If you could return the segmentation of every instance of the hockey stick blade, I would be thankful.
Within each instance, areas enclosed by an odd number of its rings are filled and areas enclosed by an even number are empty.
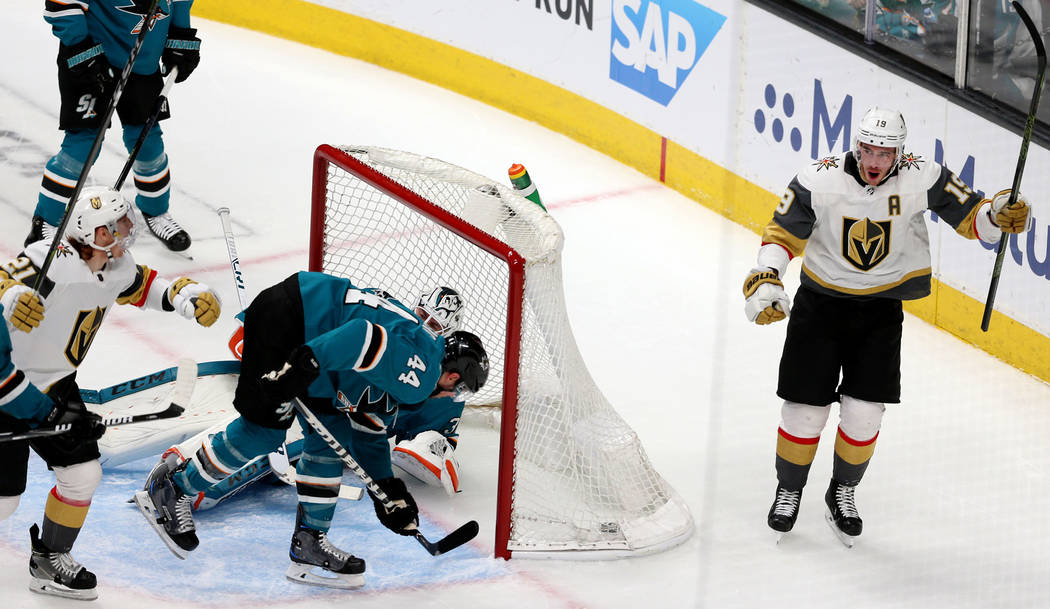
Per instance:
[[[431,542],[417,529],[415,533],[415,539],[433,556],[437,556],[450,551],[474,539],[479,534],[479,525],[477,521],[471,520],[437,542]]]

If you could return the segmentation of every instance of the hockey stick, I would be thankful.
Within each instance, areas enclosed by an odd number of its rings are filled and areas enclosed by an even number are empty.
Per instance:
[[[226,243],[238,299],[242,312],[248,308],[246,288],[241,270],[230,219],[230,210],[226,207],[222,207],[216,210],[220,219]],[[295,485],[295,479],[289,471],[290,465],[287,454],[287,447],[286,442],[282,442],[281,446],[275,451],[267,455],[271,471],[283,482],[289,485]]]
[[[120,174],[114,184],[113,189],[119,192],[131,169],[149,133],[158,121],[158,117],[167,102],[167,96],[178,75],[178,66],[172,68],[168,77],[162,89],[155,102],[154,107],[147,121],[141,131]]]
[[[366,472],[314,414],[298,398],[294,398],[292,403],[294,407],[303,418],[333,450],[353,473],[358,476],[371,492],[388,511],[395,507],[387,494],[378,486],[370,475]],[[430,542],[417,528],[414,534],[415,539],[433,556],[440,555],[456,548],[472,540],[479,533],[479,526],[476,521],[471,520],[437,542]]]
[[[1013,0],[1012,5],[1024,24],[1035,46],[1037,58],[1037,75],[1024,130],[1019,154],[1007,207],[1013,206],[1016,201],[1025,164],[1044,81],[1047,60],[1045,48],[1039,30],[1018,0]],[[981,330],[987,332],[1000,277],[1009,235],[1003,233],[999,242],[988,293],[981,323]]]
[[[121,425],[133,424],[178,417],[183,413],[190,400],[197,377],[197,364],[191,360],[180,360],[169,406],[162,411],[136,415],[115,415],[102,419],[101,423],[107,427]],[[65,433],[72,429],[72,424],[63,424],[48,428],[39,428],[23,432],[10,432],[0,433],[0,443],[21,440],[53,436]]]
[[[128,59],[115,85],[111,100],[103,116],[96,136],[65,209],[62,220],[56,231],[48,252],[34,282],[33,291],[38,292],[54,259],[59,244],[63,237],[70,218],[70,212],[79,196],[91,168],[100,150],[104,137],[130,75],[134,63],[140,51],[147,34],[152,27],[159,10],[159,0],[151,0],[135,42],[130,51]]]

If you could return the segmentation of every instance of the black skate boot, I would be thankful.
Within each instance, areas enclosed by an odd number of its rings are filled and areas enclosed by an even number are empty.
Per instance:
[[[770,528],[777,532],[777,538],[778,544],[784,533],[792,530],[797,518],[802,490],[788,490],[778,485],[775,498],[767,517],[767,523]]]
[[[827,508],[825,514],[827,522],[841,542],[848,547],[852,547],[856,537],[860,535],[863,528],[863,524],[855,505],[854,498],[855,486],[850,486],[840,483],[833,479],[830,484],[825,496],[825,501]]]
[[[152,234],[158,238],[169,250],[176,252],[183,252],[191,246],[191,239],[187,232],[172,218],[169,212],[165,213],[155,216],[143,213],[147,226]]]
[[[39,538],[39,527],[34,523],[30,528],[32,551],[29,566],[31,577],[30,590],[34,592],[81,600],[93,600],[98,597],[96,576],[73,559],[69,553],[52,552]]]
[[[292,538],[289,553],[292,563],[286,572],[286,577],[293,582],[344,589],[358,588],[364,585],[365,561],[335,547],[328,539],[327,533],[302,525],[301,506],[297,515],[296,529]]]
[[[138,491],[133,499],[146,519],[173,553],[181,559],[185,559],[187,555],[199,545],[192,513],[192,498],[184,493],[174,481],[174,474],[185,466],[185,462],[174,471],[163,461],[151,471],[143,491]]]
[[[57,228],[48,223],[39,215],[34,215],[31,221],[31,230],[25,240],[23,246],[25,247],[37,241],[46,239],[49,243],[54,238]]]

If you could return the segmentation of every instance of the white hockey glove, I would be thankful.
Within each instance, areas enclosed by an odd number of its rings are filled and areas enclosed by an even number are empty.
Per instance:
[[[790,311],[790,300],[776,271],[769,268],[762,267],[752,269],[744,283],[743,292],[746,300],[745,305],[745,313],[749,321],[764,325],[785,319]]]
[[[44,306],[39,297],[32,289],[12,279],[0,281],[0,303],[3,307],[3,316],[10,326],[16,329],[27,333],[40,325],[44,316]]]
[[[205,327],[211,326],[218,318],[221,313],[221,301],[219,296],[207,286],[186,277],[181,277],[173,282],[168,289],[168,300],[178,314],[188,319],[196,319],[197,323]]]
[[[431,486],[442,486],[450,497],[459,491],[459,465],[454,454],[454,449],[445,437],[437,431],[429,430],[419,434],[411,439],[398,442],[391,455],[392,464],[419,480]]]
[[[996,194],[991,201],[990,215],[995,224],[1005,233],[1025,233],[1031,228],[1033,219],[1030,213],[1030,208],[1024,196],[1019,191],[1015,204],[1006,207],[1012,190],[1008,189]]]

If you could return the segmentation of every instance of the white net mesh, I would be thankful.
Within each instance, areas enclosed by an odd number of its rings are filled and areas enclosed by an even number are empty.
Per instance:
[[[455,288],[467,299],[463,326],[481,337],[492,362],[489,381],[473,400],[481,405],[500,402],[507,368],[508,299],[512,278],[507,260],[476,245],[481,231],[511,247],[525,258],[514,462],[513,482],[508,549],[516,552],[531,551],[545,555],[593,557],[651,552],[682,542],[694,530],[688,508],[651,465],[637,437],[606,400],[589,375],[572,335],[563,300],[560,258],[563,237],[560,227],[546,212],[511,189],[486,178],[435,159],[379,148],[341,147],[347,158],[328,164],[327,184],[315,182],[315,189],[324,187],[323,199],[315,191],[315,206],[324,205],[323,234],[311,247],[321,258],[321,270],[350,278],[357,286],[382,288],[406,302],[413,302],[421,292],[439,284]],[[386,181],[397,184],[473,226],[468,230],[451,230],[442,225],[440,215],[431,213]],[[363,179],[355,174],[371,174],[362,166],[379,172],[384,177]]]

